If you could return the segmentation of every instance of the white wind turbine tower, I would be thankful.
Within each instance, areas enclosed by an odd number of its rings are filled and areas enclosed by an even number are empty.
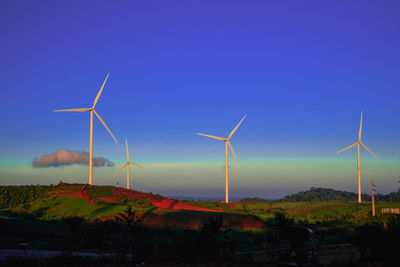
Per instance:
[[[121,171],[126,167],[127,167],[127,189],[129,189],[130,179],[130,165],[133,165],[138,167],[141,168],[145,169],[144,167],[140,165],[130,161],[129,157],[129,153],[127,140],[126,138],[126,143],[127,157],[127,161],[114,175],[114,176]],[[134,185],[133,188],[134,190]]]
[[[93,113],[95,114],[110,134],[115,141],[116,142],[118,142],[105,123],[99,114],[95,111],[95,107],[98,101],[103,89],[106,82],[109,76],[109,73],[108,73],[96,97],[93,104],[92,108],[77,108],[73,109],[55,110],[52,111],[56,112],[81,112],[90,111],[90,147],[89,152],[90,150],[89,163],[89,185],[92,185],[93,177]]]
[[[226,178],[225,203],[228,203],[229,201],[229,195],[228,176],[228,144],[230,148],[233,155],[235,159],[239,170],[240,170],[239,164],[235,154],[232,146],[231,145],[229,140],[238,128],[244,119],[245,119],[246,115],[245,115],[235,128],[232,131],[227,138],[223,138],[199,133],[197,134],[200,135],[208,137],[215,139],[224,141],[225,143],[225,160],[226,164],[225,169]]]
[[[361,203],[361,183],[360,164],[360,145],[361,145],[366,149],[379,161],[380,161],[370,149],[361,142],[362,123],[362,111],[361,113],[361,117],[359,133],[359,140],[357,141],[353,144],[337,152],[338,153],[339,153],[352,147],[357,146],[357,165],[358,183],[358,202]]]

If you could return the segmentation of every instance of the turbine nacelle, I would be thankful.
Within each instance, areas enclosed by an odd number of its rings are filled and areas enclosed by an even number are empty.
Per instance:
[[[230,139],[236,131],[245,118],[247,116],[245,115],[242,119],[237,125],[231,132],[227,138],[224,138],[216,136],[209,135],[205,134],[197,133],[199,135],[204,136],[215,139],[220,140],[225,142],[230,149],[234,157],[237,164],[239,171],[240,169],[239,164],[235,154],[232,146],[229,140],[231,140]]]
[[[110,134],[116,143],[118,143],[117,139],[114,136],[105,123],[101,116],[96,112],[95,107],[98,101],[106,82],[109,76],[109,73],[108,73],[94,101],[93,107],[91,108],[81,108],[69,109],[57,110],[53,110],[53,112],[84,112],[88,111],[96,113],[95,114]]]

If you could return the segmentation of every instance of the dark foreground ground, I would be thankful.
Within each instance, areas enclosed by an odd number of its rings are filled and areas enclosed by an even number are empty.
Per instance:
[[[0,266],[276,266],[282,250],[288,249],[288,243],[283,236],[288,227],[309,228],[314,232],[307,245],[312,248],[315,266],[373,266],[374,261],[386,266],[399,266],[400,215],[390,215],[381,213],[379,208],[376,217],[370,216],[370,203],[336,202],[325,201],[313,202],[268,202],[256,203],[238,202],[225,204],[216,202],[184,202],[170,199],[154,194],[105,186],[101,187],[93,186],[60,184],[56,186],[38,186],[4,187],[0,198]],[[398,207],[399,203],[379,203],[383,208]],[[293,243],[289,248],[291,253]]]
[[[313,229],[314,233],[310,244],[315,247],[316,255],[315,266],[367,266],[375,261],[387,266],[400,266],[398,243],[400,239],[400,216],[396,215],[360,218],[355,222],[352,217],[327,218],[317,223],[309,223],[296,220],[281,210],[275,213],[273,220],[265,221],[266,228],[249,230],[229,228],[224,225],[222,216],[215,215],[197,229],[150,228],[140,225],[134,213],[127,213],[122,217],[113,221],[86,222],[82,218],[74,217],[51,221],[38,220],[32,217],[14,216],[0,216],[0,266],[7,266],[206,266],[276,266],[276,253],[282,249],[284,242],[279,235],[284,227],[300,226]]]

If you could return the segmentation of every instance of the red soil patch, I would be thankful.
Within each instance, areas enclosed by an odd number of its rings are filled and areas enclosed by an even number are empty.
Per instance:
[[[51,196],[55,196],[70,195],[75,196],[82,197],[86,199],[93,205],[95,205],[94,201],[91,199],[89,197],[86,192],[86,185],[84,185],[79,192],[73,191],[69,191],[65,190],[61,191],[57,190],[53,191],[49,191],[49,193]],[[67,188],[76,189],[76,185],[75,187],[71,186],[62,186],[63,188]]]
[[[108,221],[115,221],[115,217],[117,217],[121,218],[121,216],[119,215],[114,215],[112,216],[105,216],[99,217],[95,220],[99,220],[103,222]]]
[[[160,201],[152,201],[153,205],[166,209],[173,210],[187,210],[204,211],[219,212],[218,210],[214,210],[201,207],[194,206],[183,202],[181,201],[170,199],[164,198],[166,199],[164,199]]]
[[[115,200],[123,197],[131,199],[144,199],[149,201],[153,203],[153,205],[164,209],[175,210],[186,210],[207,211],[218,212],[218,210],[214,210],[195,206],[188,204],[181,201],[165,198],[148,193],[141,192],[133,190],[129,190],[121,188],[115,188],[114,195]]]
[[[234,203],[228,203],[229,207],[232,209],[236,209],[236,207]]]
[[[86,199],[93,205],[95,205],[94,201],[91,199],[89,197],[86,192],[86,186],[83,186],[80,192],[79,191],[79,195],[80,195]]]
[[[118,203],[118,201],[113,197],[99,197],[99,200],[106,202],[113,203]]]
[[[191,205],[178,200],[176,200],[165,198],[148,193],[145,193],[133,190],[128,190],[123,188],[119,188],[115,187],[114,196],[115,199],[120,199],[118,198],[124,197],[132,199],[144,199],[149,201],[153,203],[153,205],[164,209],[173,210],[184,210],[205,211],[218,212],[221,210],[215,210]]]

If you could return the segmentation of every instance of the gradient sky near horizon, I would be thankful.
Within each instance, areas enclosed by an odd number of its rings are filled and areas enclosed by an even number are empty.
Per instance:
[[[230,153],[230,197],[256,196],[273,199],[315,186],[356,192],[356,149],[335,153],[357,140],[360,114],[363,110],[363,141],[384,163],[378,163],[363,148],[361,153],[362,191],[370,193],[370,180],[375,179],[378,194],[398,190],[400,176],[400,1],[99,1],[1,1],[0,9],[0,184],[46,184],[64,182],[87,182],[88,166],[77,165],[61,167],[32,168],[32,159],[61,149],[89,151],[89,113],[53,113],[53,109],[90,107],[108,71],[110,75],[96,108],[118,140],[117,145],[98,120],[94,119],[94,156],[106,158],[116,163],[116,167],[95,167],[94,184],[124,184],[124,173],[116,177],[111,176],[125,160],[124,138],[128,139],[133,160],[149,167],[148,171],[134,170],[134,183],[138,189],[167,195],[224,197],[224,143],[195,135],[199,132],[225,137],[246,113],[246,118],[231,140],[241,166],[239,173]]]

